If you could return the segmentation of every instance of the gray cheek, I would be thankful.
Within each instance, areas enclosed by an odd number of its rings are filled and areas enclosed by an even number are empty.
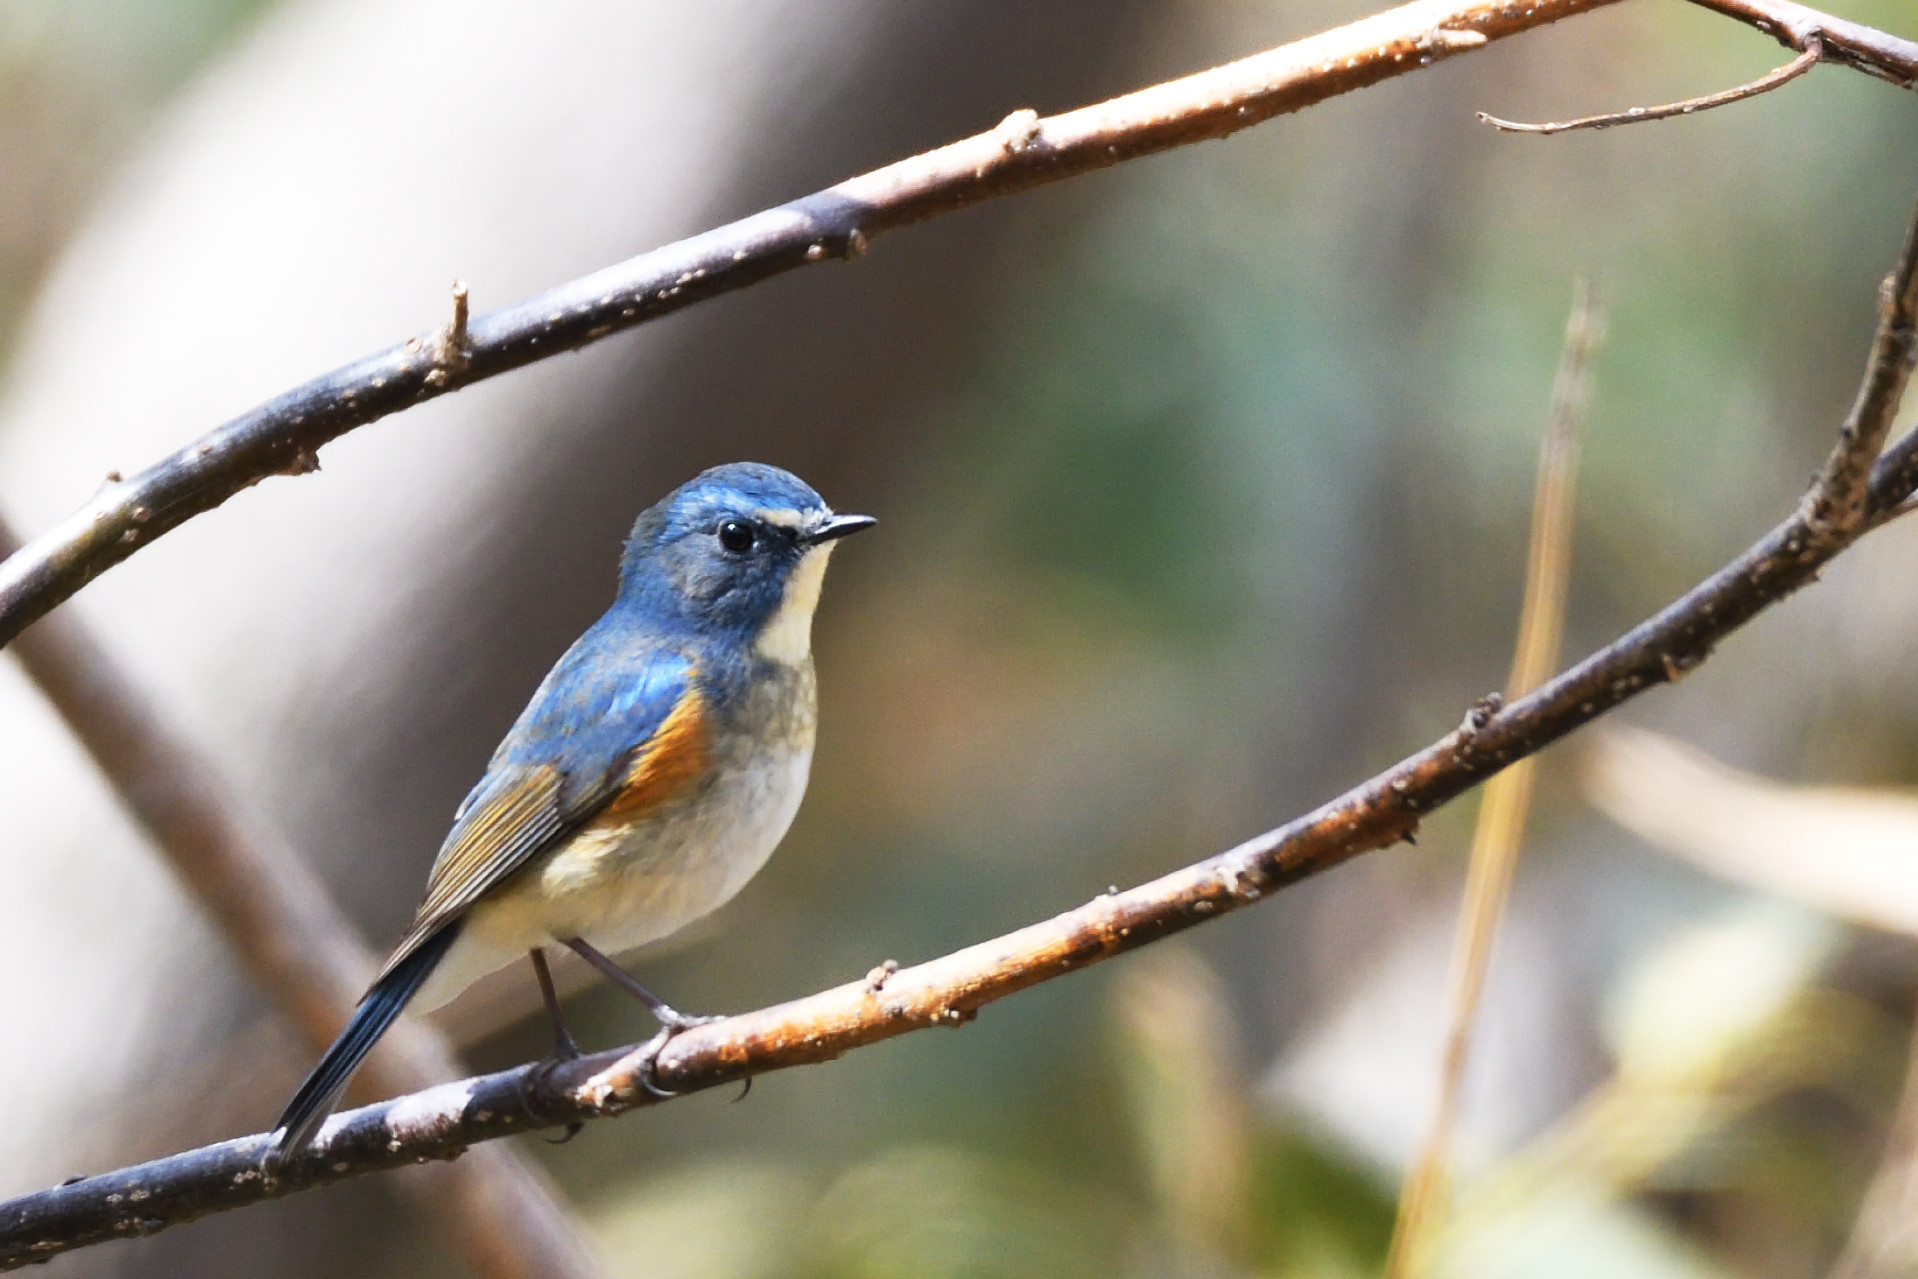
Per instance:
[[[705,558],[689,556],[675,566],[674,585],[684,597],[711,603],[720,601],[735,588],[736,583],[731,574],[724,572],[722,567]]]

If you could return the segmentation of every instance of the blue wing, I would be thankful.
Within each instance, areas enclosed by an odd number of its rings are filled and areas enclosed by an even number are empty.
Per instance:
[[[705,778],[709,762],[706,704],[690,661],[676,650],[627,640],[610,616],[586,634],[551,672],[500,747],[481,781],[463,802],[432,870],[425,899],[409,931],[341,1034],[297,1091],[278,1123],[277,1159],[303,1149],[345,1087],[359,1064],[456,940],[462,914],[476,901],[582,823],[604,813],[641,810]]]
[[[703,778],[708,765],[706,703],[695,683],[693,662],[675,649],[623,641],[604,621],[586,634],[555,666],[493,756],[485,775],[463,802],[429,876],[426,896],[407,934],[385,966],[388,972],[492,889],[581,824],[611,806],[626,810],[654,803]]]
[[[551,671],[494,754],[488,773],[503,767],[557,767],[566,779],[565,805],[574,817],[583,817],[604,798],[603,788],[617,785],[633,753],[646,745],[694,690],[694,665],[680,650],[651,643],[629,641],[604,623],[588,632]]]

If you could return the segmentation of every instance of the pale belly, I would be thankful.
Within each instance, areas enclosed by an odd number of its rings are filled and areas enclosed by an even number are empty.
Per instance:
[[[761,869],[791,825],[806,788],[812,754],[809,731],[803,741],[763,751],[726,769],[697,798],[618,833],[586,827],[466,913],[458,940],[415,999],[421,1011],[441,1006],[478,978],[524,957],[531,948],[579,936],[604,952],[615,955],[669,935],[727,902]]]

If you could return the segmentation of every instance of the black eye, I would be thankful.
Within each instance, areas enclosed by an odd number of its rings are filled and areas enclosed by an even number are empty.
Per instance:
[[[727,520],[720,524],[717,535],[724,550],[737,554],[743,553],[751,549],[755,542],[755,533],[751,524],[738,520]]]

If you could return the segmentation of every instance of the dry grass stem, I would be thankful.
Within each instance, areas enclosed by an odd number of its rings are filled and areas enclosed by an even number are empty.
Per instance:
[[[1431,1129],[1404,1186],[1386,1269],[1387,1279],[1407,1279],[1423,1271],[1447,1190],[1449,1153],[1457,1122],[1471,1036],[1498,927],[1508,899],[1533,790],[1534,759],[1520,760],[1487,784],[1475,832],[1455,948],[1436,1112]],[[1587,281],[1579,280],[1566,332],[1537,473],[1524,597],[1507,697],[1520,700],[1543,684],[1558,664],[1570,567],[1580,429],[1587,399],[1589,362],[1603,336],[1603,321]]]

